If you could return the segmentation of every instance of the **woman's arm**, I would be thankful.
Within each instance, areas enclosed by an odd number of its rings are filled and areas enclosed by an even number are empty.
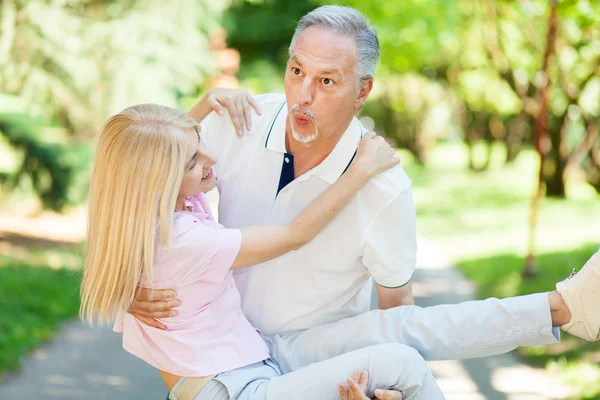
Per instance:
[[[356,160],[338,180],[314,200],[287,225],[270,225],[250,227],[241,229],[242,237],[242,242],[240,250],[231,268],[236,269],[252,266],[273,259],[290,251],[298,249],[309,242],[337,216],[369,179],[375,175],[391,168],[399,163],[394,151],[381,137],[376,137],[374,133],[368,133],[360,142]]]

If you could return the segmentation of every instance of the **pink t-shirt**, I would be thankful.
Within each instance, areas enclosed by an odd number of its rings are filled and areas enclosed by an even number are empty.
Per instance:
[[[181,302],[177,316],[161,319],[162,323],[167,327],[165,331],[145,325],[128,313],[120,312],[113,328],[117,332],[123,332],[123,348],[155,367],[176,375],[188,377],[212,375],[261,361],[269,357],[269,352],[261,336],[242,313],[240,295],[232,276],[230,268],[238,253],[241,245],[241,232],[236,229],[227,229],[215,222],[204,195],[198,194],[187,199],[186,203],[193,212],[175,212],[174,216],[172,245],[170,249],[165,246],[156,246],[154,259],[153,282],[147,282],[144,287],[171,288],[177,290],[177,297]]]

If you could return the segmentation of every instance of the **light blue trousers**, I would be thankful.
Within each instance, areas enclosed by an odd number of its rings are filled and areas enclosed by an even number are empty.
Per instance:
[[[337,383],[342,382],[356,370],[369,369],[371,379],[369,389],[390,387],[402,390],[405,399],[439,399],[443,397],[424,362],[412,349],[416,349],[426,360],[463,359],[506,353],[519,346],[552,344],[560,341],[559,329],[552,326],[547,292],[505,299],[492,299],[431,307],[405,306],[384,310],[376,310],[353,317],[294,333],[265,337],[273,360],[218,375],[199,395],[198,399],[330,399],[339,399]]]
[[[444,398],[426,363],[416,350],[401,344],[390,343],[360,349],[320,362],[301,368],[296,371],[283,375],[276,362],[271,359],[217,375],[194,399],[226,400],[230,399],[243,400],[340,400],[338,383],[345,383],[347,378],[351,377],[353,372],[367,370],[369,374],[368,396],[372,397],[374,389],[381,388],[401,391],[405,400],[439,400]],[[170,400],[178,400],[172,393]],[[173,392],[178,389],[175,385]]]

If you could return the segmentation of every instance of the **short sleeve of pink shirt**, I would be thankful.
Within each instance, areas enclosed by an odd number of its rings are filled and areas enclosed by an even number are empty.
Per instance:
[[[182,305],[177,308],[178,316],[161,319],[162,323],[167,327],[166,331],[146,326],[127,313],[120,312],[113,330],[123,333],[123,348],[159,369],[181,376],[206,376],[248,365],[269,358],[268,350],[261,336],[241,312],[241,299],[230,269],[241,247],[242,235],[239,229],[227,229],[215,222],[203,193],[187,199],[186,204],[191,212],[176,212],[174,216],[172,246],[156,246],[152,281],[143,285],[161,289],[174,288]]]
[[[158,285],[171,281],[179,287],[185,286],[194,282],[201,281],[216,284],[222,283],[234,261],[240,249],[242,237],[239,229],[226,229],[209,219],[201,220],[195,213],[177,212],[174,218],[172,243],[170,247],[162,246],[156,250],[155,272],[154,283]],[[168,262],[168,267],[161,265]]]

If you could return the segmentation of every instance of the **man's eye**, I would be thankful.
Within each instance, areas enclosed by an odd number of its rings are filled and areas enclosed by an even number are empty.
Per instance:
[[[300,69],[295,67],[293,67],[292,70],[293,74],[296,75],[300,75],[301,73]]]
[[[325,86],[332,86],[334,82],[329,78],[324,78],[322,81]]]

